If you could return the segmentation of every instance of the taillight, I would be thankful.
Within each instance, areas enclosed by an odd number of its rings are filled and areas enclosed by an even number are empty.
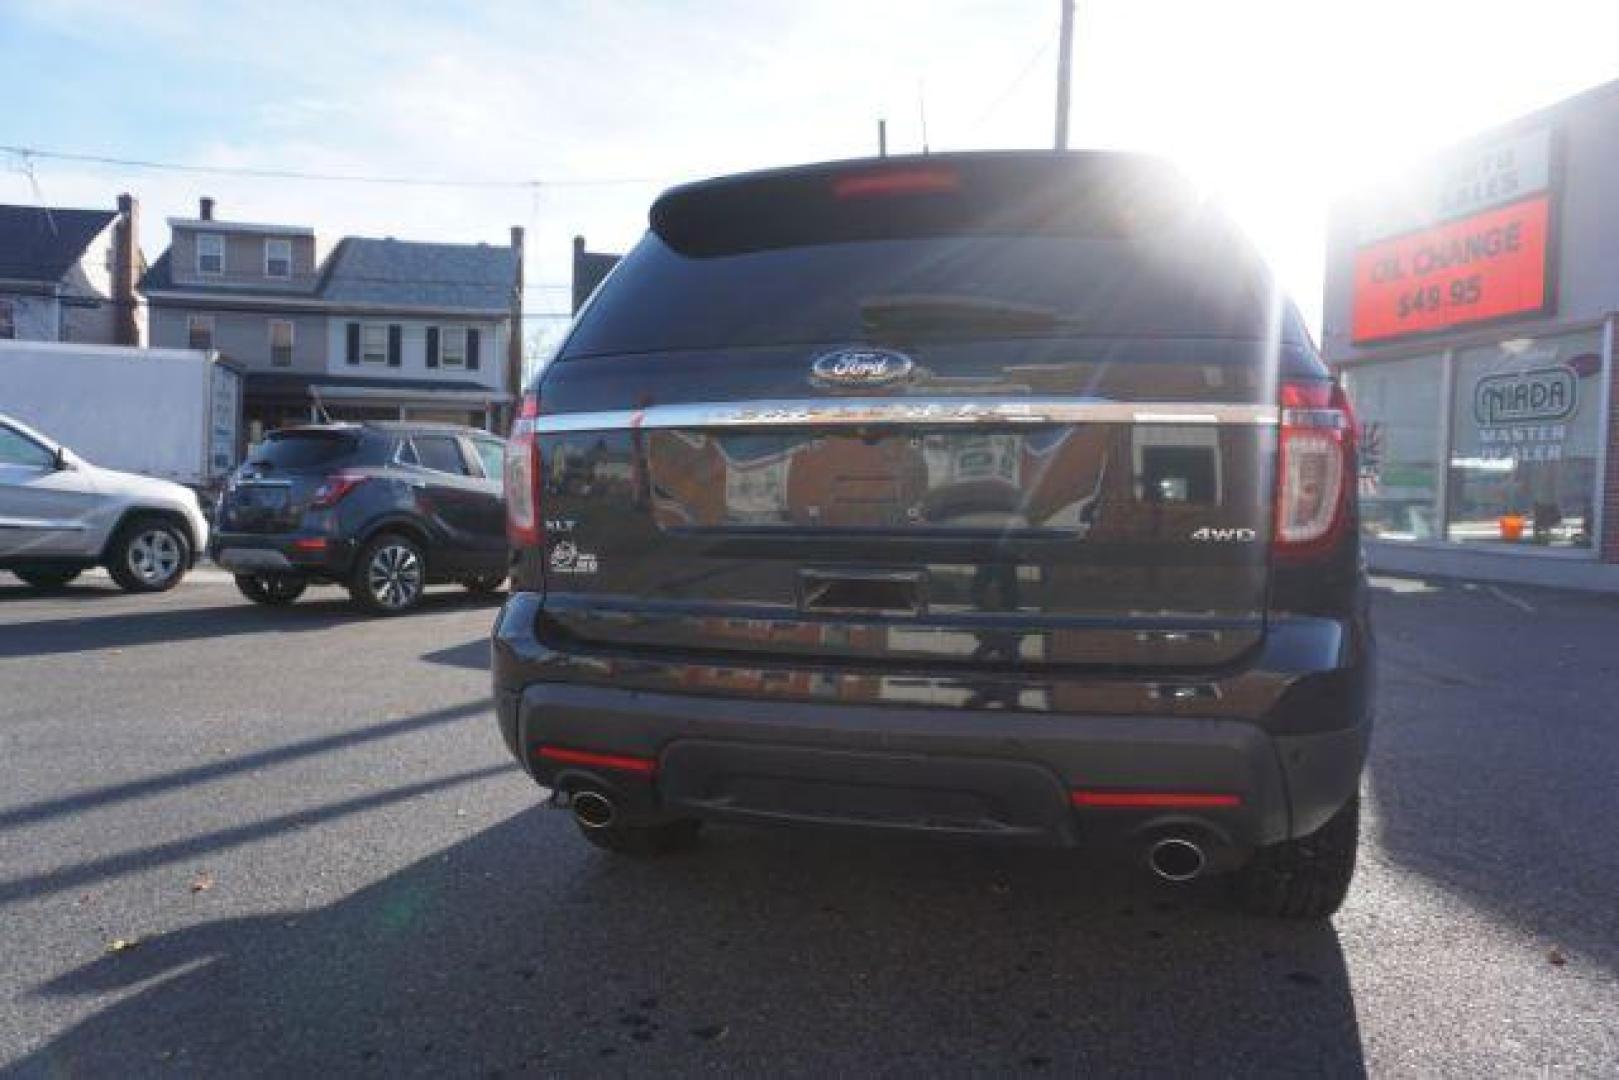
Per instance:
[[[507,511],[507,537],[513,546],[538,547],[543,539],[543,528],[540,516],[541,463],[536,428],[539,409],[538,397],[531,393],[523,396],[518,414],[505,447],[504,464],[504,494]]]
[[[1348,518],[1349,499],[1353,497],[1353,460],[1354,422],[1346,395],[1337,383],[1286,382],[1280,388],[1281,417],[1274,542],[1277,552],[1284,555],[1310,554],[1335,544]]]
[[[317,509],[325,509],[334,506],[368,478],[366,476],[347,473],[339,473],[327,477],[314,494],[312,506]]]

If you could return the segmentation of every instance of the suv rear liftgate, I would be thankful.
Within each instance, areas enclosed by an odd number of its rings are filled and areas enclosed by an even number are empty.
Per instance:
[[[540,780],[596,797],[619,826],[685,817],[817,821],[950,831],[1047,842],[1122,839],[1166,855],[1172,877],[1316,831],[1352,799],[1364,748],[1368,649],[1352,516],[1353,445],[1348,415],[1294,315],[1230,231],[1142,162],[1105,156],[983,155],[794,170],[678,188],[657,203],[650,233],[595,296],[526,407],[508,450],[508,499],[519,563],[496,639],[496,682],[508,744]]]

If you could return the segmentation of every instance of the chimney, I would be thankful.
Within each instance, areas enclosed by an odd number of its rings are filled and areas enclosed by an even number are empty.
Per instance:
[[[113,341],[118,345],[140,346],[140,331],[138,301],[135,290],[140,269],[139,228],[139,203],[131,194],[123,193],[117,199],[118,216],[114,223],[112,240],[113,258],[111,287],[113,311]]]
[[[211,197],[204,196],[199,199],[199,216],[202,221],[212,221],[213,219],[215,200]]]
[[[515,226],[510,229],[511,249],[515,257],[515,277],[511,298],[511,323],[508,340],[507,377],[507,389],[513,396],[510,417],[515,420],[517,413],[517,400],[523,392],[523,363],[524,341],[523,306],[524,284],[524,248],[525,232],[523,228]]]

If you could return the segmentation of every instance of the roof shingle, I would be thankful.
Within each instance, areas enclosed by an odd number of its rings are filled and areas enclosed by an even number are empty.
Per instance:
[[[46,282],[59,281],[82,256],[89,245],[117,215],[112,211],[48,208],[0,204],[0,279]]]
[[[329,257],[318,296],[333,303],[435,309],[471,309],[502,313],[508,309],[517,273],[516,253],[509,247],[423,243],[351,237],[343,238]]]

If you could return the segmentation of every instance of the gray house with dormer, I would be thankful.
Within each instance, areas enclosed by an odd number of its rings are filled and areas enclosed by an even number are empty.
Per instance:
[[[512,246],[422,243],[345,236],[321,259],[312,228],[232,221],[216,218],[212,199],[203,199],[196,218],[170,219],[171,244],[141,281],[150,311],[152,345],[215,349],[244,368],[244,430],[251,441],[276,428],[318,420],[435,420],[495,429],[503,425],[514,398],[510,362],[513,328],[520,325],[521,230],[513,230]]]

